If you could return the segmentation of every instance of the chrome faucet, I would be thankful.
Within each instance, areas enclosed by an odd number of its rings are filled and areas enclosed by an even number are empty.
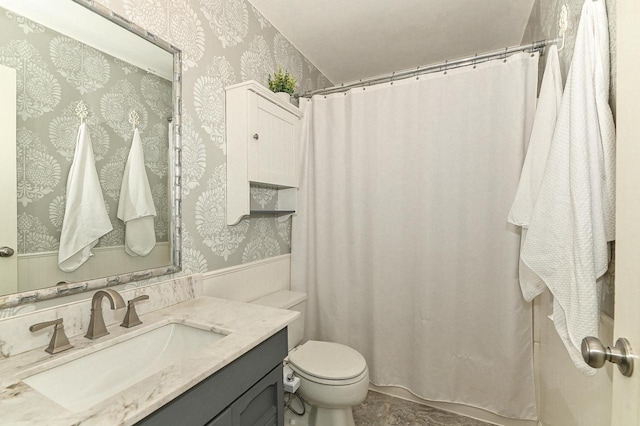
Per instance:
[[[105,296],[109,300],[112,311],[113,310],[125,307],[125,302],[118,292],[112,289],[98,290],[93,296],[92,301],[91,316],[88,330],[85,337],[91,339],[95,339],[109,334],[106,328],[102,311],[102,301]]]

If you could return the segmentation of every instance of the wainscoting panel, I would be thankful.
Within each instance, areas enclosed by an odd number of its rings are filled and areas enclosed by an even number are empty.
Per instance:
[[[262,260],[209,272],[203,274],[203,295],[245,302],[249,302],[277,291],[290,289],[291,279],[290,271],[291,263],[291,254],[283,255]]]

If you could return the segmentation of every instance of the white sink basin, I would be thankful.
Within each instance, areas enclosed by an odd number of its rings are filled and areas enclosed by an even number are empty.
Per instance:
[[[29,377],[22,381],[71,412],[81,412],[188,356],[225,337],[225,335],[180,324],[172,323],[95,352]]]

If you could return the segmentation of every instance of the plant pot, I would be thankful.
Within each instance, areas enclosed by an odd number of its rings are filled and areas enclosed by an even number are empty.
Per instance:
[[[289,93],[285,92],[276,92],[275,94],[282,100],[286,102],[290,102],[291,100],[291,96]]]

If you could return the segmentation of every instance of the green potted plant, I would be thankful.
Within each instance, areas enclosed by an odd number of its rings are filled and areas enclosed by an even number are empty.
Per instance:
[[[283,72],[282,67],[278,66],[278,70],[273,76],[269,75],[268,80],[269,89],[278,95],[282,100],[290,101],[291,94],[293,95],[296,83],[296,79],[293,75],[289,74],[288,69]]]

